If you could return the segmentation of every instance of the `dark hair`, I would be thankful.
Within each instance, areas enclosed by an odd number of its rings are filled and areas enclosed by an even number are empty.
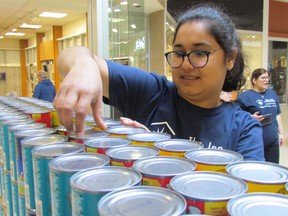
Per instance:
[[[205,22],[210,33],[215,39],[224,51],[226,58],[231,58],[235,50],[237,50],[237,54],[233,68],[228,72],[227,70],[224,84],[221,90],[228,91],[239,90],[245,83],[245,78],[243,74],[244,68],[245,66],[241,43],[235,29],[234,25],[229,17],[225,13],[212,3],[196,5],[191,9],[187,11],[179,18],[177,27],[176,28],[173,40],[174,44],[178,31],[182,24],[189,22],[196,21],[200,21]]]
[[[250,78],[252,86],[254,86],[253,79],[257,79],[263,74],[268,73],[268,71],[266,69],[262,68],[257,68],[259,69],[255,69],[252,73],[251,76],[251,80]]]

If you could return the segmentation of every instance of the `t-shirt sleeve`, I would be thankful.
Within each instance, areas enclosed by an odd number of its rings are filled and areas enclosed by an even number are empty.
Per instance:
[[[161,94],[163,94],[163,90],[168,82],[166,78],[163,77],[156,74],[147,72],[136,68],[118,64],[107,60],[108,69],[109,73],[109,100],[105,99],[103,101],[108,104],[114,106],[122,115],[133,119],[137,119],[137,116],[142,115],[142,116],[149,115],[148,111],[156,107],[161,99]]]
[[[262,135],[262,128],[259,122],[248,115],[242,119],[241,131],[241,135],[240,133],[237,148],[237,152],[243,155],[244,159],[245,160],[249,160],[264,161],[264,147]]]

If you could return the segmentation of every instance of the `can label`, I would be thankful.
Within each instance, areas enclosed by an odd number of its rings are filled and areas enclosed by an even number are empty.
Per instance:
[[[246,182],[248,186],[248,193],[255,192],[267,192],[276,193],[285,194],[285,184],[259,184],[250,182]]]
[[[171,177],[157,177],[159,178],[155,177],[153,178],[151,177],[143,177],[142,180],[142,184],[148,186],[154,186],[159,187],[170,188],[170,180],[173,178]]]
[[[13,206],[13,215],[18,216],[19,214],[19,207],[18,192],[18,183],[13,181],[12,182],[12,198],[13,202],[12,200]]]
[[[168,151],[160,150],[159,155],[162,156],[169,156],[182,157],[183,158],[184,157],[184,153],[186,152],[178,152]]]
[[[88,147],[87,145],[86,150],[86,152],[94,153],[105,154],[106,150],[106,148],[96,148]]]
[[[26,216],[26,212],[25,201],[25,197],[21,195],[17,196],[19,197],[18,201],[19,199],[19,216]]]
[[[24,183],[24,179],[23,172],[18,178],[18,191],[19,195],[25,196],[25,190]]]
[[[152,142],[140,142],[133,140],[132,139],[131,145],[138,146],[145,146],[154,147],[154,143]]]
[[[36,215],[38,216],[42,216],[43,215],[42,208],[42,204],[41,200],[36,199]]]
[[[111,160],[111,166],[114,166],[127,167],[129,168],[133,166],[134,162],[135,161],[116,161],[112,159]]]
[[[212,171],[216,172],[227,173],[226,170],[226,165],[209,165],[200,163],[196,163],[197,166],[196,167],[195,171]]]
[[[226,207],[227,206],[227,202],[212,202],[198,201],[187,199],[187,212],[191,214],[197,214],[216,215],[224,215],[222,216],[228,215]]]
[[[52,114],[49,112],[45,113],[33,113],[30,115],[33,120],[38,123],[45,123],[47,127],[52,127]]]
[[[52,126],[54,127],[58,127],[58,126],[62,124],[60,123],[58,115],[56,111],[54,109],[52,112]]]

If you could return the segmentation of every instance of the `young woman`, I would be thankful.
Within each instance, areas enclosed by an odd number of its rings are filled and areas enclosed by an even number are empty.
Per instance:
[[[245,159],[254,160],[264,160],[263,153],[262,131],[260,123],[251,117],[247,112],[243,112],[240,107],[232,103],[222,103],[219,99],[221,90],[230,91],[239,89],[244,83],[243,71],[244,65],[240,43],[234,27],[231,21],[223,12],[212,6],[196,6],[182,15],[176,29],[173,42],[173,51],[165,53],[168,64],[172,67],[172,74],[173,82],[169,82],[164,76],[160,76],[154,73],[149,73],[136,68],[119,65],[92,55],[88,49],[81,47],[75,47],[63,51],[59,58],[59,68],[61,72],[69,72],[63,82],[54,102],[55,107],[59,114],[61,122],[68,130],[72,130],[72,112],[76,110],[76,131],[81,135],[88,104],[92,106],[95,122],[105,128],[101,116],[102,96],[104,96],[104,102],[117,108],[123,115],[144,125],[152,131],[159,131],[171,134],[173,138],[182,138],[200,141],[208,148],[229,149],[241,153]]]
[[[269,81],[269,76],[268,71],[262,68],[258,68],[252,72],[251,79],[252,89],[249,90],[239,95],[237,101],[243,110],[250,112],[252,116],[256,119],[261,122],[263,131],[264,150],[265,160],[269,162],[279,163],[279,145],[282,145],[284,142],[284,138],[282,134],[283,128],[280,114],[281,112],[278,100],[278,96],[276,94],[272,89],[268,89]]]

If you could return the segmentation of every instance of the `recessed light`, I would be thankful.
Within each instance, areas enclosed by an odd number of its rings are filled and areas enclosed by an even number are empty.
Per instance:
[[[120,5],[127,5],[128,3],[128,1],[126,0],[122,0],[124,1],[121,1]]]
[[[142,7],[137,3],[136,3],[131,4],[135,7]]]
[[[3,39],[4,37],[5,36],[0,36],[0,39]]]
[[[116,8],[112,11],[116,12],[120,12],[122,10],[120,8]]]
[[[48,12],[43,12],[38,16],[42,17],[57,18],[62,18],[68,15],[66,13],[62,13]]]
[[[9,32],[5,33],[5,35],[10,36],[24,36],[25,34],[26,33],[16,32]]]
[[[24,23],[18,27],[23,28],[34,29],[38,29],[42,27],[41,25],[37,25]]]
[[[118,30],[115,28],[114,28],[111,30],[115,33],[118,33]]]
[[[135,24],[131,24],[131,26],[130,24],[131,28],[136,29],[137,28]]]
[[[10,31],[14,32],[17,31],[17,28],[14,28]]]

